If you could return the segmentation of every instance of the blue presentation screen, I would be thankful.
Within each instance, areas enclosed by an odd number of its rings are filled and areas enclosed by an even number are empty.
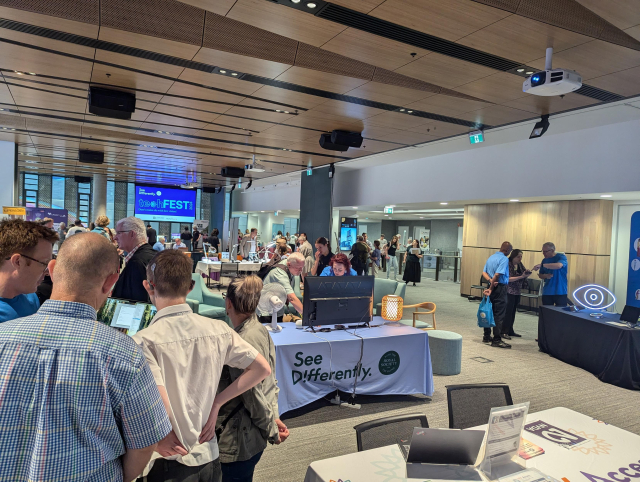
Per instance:
[[[154,186],[148,186],[136,185],[135,190],[135,216],[146,221],[158,221],[191,222],[195,221],[196,190],[191,190],[170,188]]]

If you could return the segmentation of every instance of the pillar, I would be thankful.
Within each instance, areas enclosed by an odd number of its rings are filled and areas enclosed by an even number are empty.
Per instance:
[[[299,231],[307,234],[308,240],[312,246],[318,237],[323,236],[331,241],[332,203],[332,193],[333,179],[329,177],[329,166],[321,168],[313,169],[311,177],[303,172],[301,178],[300,201],[300,224]]]
[[[0,172],[2,172],[2,176],[0,176],[0,208],[4,206],[18,206],[18,183],[17,152],[17,144],[6,141],[0,141]]]
[[[91,221],[95,221],[99,215],[106,215],[107,182],[107,178],[105,174],[93,174],[92,195],[92,217]],[[113,226],[116,220],[111,220]]]

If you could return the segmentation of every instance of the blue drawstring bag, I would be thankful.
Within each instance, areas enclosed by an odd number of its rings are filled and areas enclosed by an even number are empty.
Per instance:
[[[492,308],[492,304],[488,296],[484,296],[480,304],[477,314],[478,323],[478,327],[485,328],[490,328],[495,327],[495,323]]]

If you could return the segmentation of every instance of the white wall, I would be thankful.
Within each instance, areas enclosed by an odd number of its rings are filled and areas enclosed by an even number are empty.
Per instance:
[[[640,130],[640,120],[628,121],[554,135],[547,134],[541,138],[531,140],[527,138],[514,142],[492,145],[434,156],[420,158],[385,166],[372,166],[365,169],[352,170],[337,165],[334,188],[334,205],[341,206],[422,202],[459,201],[501,198],[567,195],[607,192],[637,191],[640,174],[637,140]],[[372,199],[372,186],[378,187]]]
[[[0,171],[2,174],[0,177],[0,208],[3,206],[14,206],[14,186],[15,164],[15,143],[4,141],[0,141]]]
[[[359,235],[366,231],[369,241],[373,242],[373,241],[380,238],[381,230],[381,222],[371,222],[361,221],[358,218],[358,233]]]
[[[640,200],[635,201],[614,202],[612,230],[611,261],[610,269],[609,288],[614,294],[618,301],[617,305],[619,313],[626,302],[628,269],[629,257],[630,227],[631,217],[636,211],[640,211]]]
[[[274,187],[270,186],[259,187],[256,191],[252,190],[247,192],[236,189],[233,193],[233,199],[232,206],[234,212],[251,211],[266,211],[287,210],[300,209],[300,187],[297,183],[296,185]]]

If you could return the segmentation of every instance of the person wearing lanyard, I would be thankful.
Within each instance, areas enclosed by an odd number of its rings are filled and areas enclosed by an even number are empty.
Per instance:
[[[506,241],[502,243],[500,250],[488,258],[483,269],[483,277],[490,283],[489,288],[484,291],[484,295],[489,296],[492,306],[495,325],[493,329],[493,339],[491,336],[491,328],[484,328],[483,343],[491,343],[491,347],[505,348],[510,349],[511,345],[506,343],[501,339],[502,327],[506,312],[507,302],[507,288],[509,281],[509,261],[508,257],[513,248],[510,242]]]

